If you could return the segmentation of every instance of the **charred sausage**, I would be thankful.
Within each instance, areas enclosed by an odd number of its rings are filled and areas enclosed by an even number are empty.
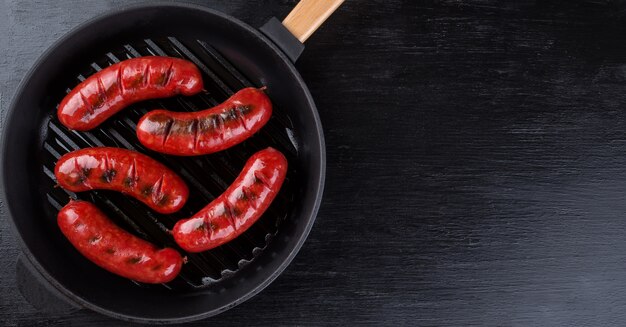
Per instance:
[[[188,188],[183,180],[166,166],[147,156],[137,152],[118,148],[100,147],[77,150],[66,154],[59,159],[55,167],[55,176],[60,186],[73,192],[79,192],[97,189],[114,190],[130,195],[143,202],[155,211],[162,213],[172,213],[178,211],[185,203],[189,194]]]
[[[200,71],[193,63],[182,59],[167,57],[150,56],[130,59],[112,65],[92,75],[82,82],[67,94],[58,107],[58,117],[62,124],[70,129],[84,131],[94,128],[119,111],[131,104],[148,99],[170,97],[178,94],[191,95],[198,93],[204,88]]]
[[[57,219],[58,225],[65,236],[77,250],[95,264],[108,271],[126,278],[145,283],[167,283],[176,277],[180,271],[183,263],[181,255],[175,250],[171,248],[159,249],[154,245],[127,232],[115,224],[101,211],[94,205],[85,201],[72,201],[60,210]]]
[[[230,187],[221,195],[192,217],[177,222],[172,232],[175,240],[180,247],[189,252],[201,252],[221,245],[237,237],[255,223],[267,209],[277,194],[285,178],[287,170],[287,160],[280,152],[272,148],[268,148],[254,154],[246,163],[242,171]]]
[[[155,151],[172,155],[187,156],[209,154],[223,150],[240,143],[261,129],[270,119],[272,112],[272,102],[262,90],[254,88],[246,88],[241,90],[220,105],[206,110],[195,112],[175,112],[164,110],[158,110],[150,111],[141,118],[136,129],[138,139],[144,146]]]

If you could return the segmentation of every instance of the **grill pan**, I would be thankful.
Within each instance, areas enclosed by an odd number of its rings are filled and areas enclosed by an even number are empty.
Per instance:
[[[23,255],[18,261],[18,279],[23,295],[36,306],[51,310],[61,310],[54,299],[60,298],[70,306],[59,306],[64,310],[87,308],[118,319],[148,323],[169,323],[196,320],[225,311],[259,292],[281,273],[298,251],[312,227],[322,197],[325,163],[325,153],[322,129],[313,100],[293,64],[303,49],[302,41],[343,1],[304,0],[295,9],[301,11],[291,23],[295,36],[274,17],[259,31],[229,16],[204,7],[186,4],[151,4],[128,7],[91,20],[68,34],[43,55],[21,84],[7,115],[2,131],[0,168],[2,213],[12,224],[20,242]],[[198,254],[186,254],[189,260],[176,280],[166,284],[148,285],[133,282],[106,272],[81,256],[61,234],[56,224],[57,211],[72,197],[92,201],[126,230],[158,245],[178,248],[168,233],[177,220],[190,216],[224,191],[235,178],[250,155],[268,146],[273,146],[285,154],[290,165],[286,180],[277,198],[260,220],[238,238],[218,248]],[[205,89],[200,95],[146,101],[130,106],[90,132],[70,131],[59,123],[55,113],[59,102],[75,86],[93,73],[124,59],[150,55],[171,56],[191,60],[202,70]],[[158,108],[179,111],[200,111],[222,102],[238,90],[248,86],[265,86],[274,106],[274,113],[268,124],[255,136],[228,150],[201,157],[179,157],[164,155],[145,149],[135,137],[136,122],[147,111]],[[112,146],[130,149],[145,153],[168,166],[184,178],[190,189],[190,199],[181,211],[171,215],[160,215],[132,198],[111,191],[94,191],[76,194],[55,187],[54,166],[58,158],[69,151],[92,146]],[[306,25],[303,31],[296,21]],[[54,295],[42,295],[42,289]]]

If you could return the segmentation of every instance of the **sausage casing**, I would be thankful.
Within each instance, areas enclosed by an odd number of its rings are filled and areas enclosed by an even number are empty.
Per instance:
[[[148,56],[130,59],[114,64],[90,76],[69,92],[61,102],[57,111],[58,117],[61,123],[70,129],[84,131],[94,128],[113,115],[129,105],[143,100],[168,97],[180,94],[185,95],[192,95],[200,92],[203,88],[202,76],[198,68],[191,62],[181,59],[169,57]]]
[[[95,147],[73,151],[62,156],[57,162],[55,169],[55,176],[60,186],[73,192],[80,192],[97,189],[112,190],[117,191],[130,195],[146,204],[152,209],[160,213],[172,213],[178,211],[187,201],[189,194],[188,188],[183,180],[166,166],[147,156],[137,152],[120,148],[102,147]]]
[[[206,110],[194,112],[175,112],[164,110],[153,110],[144,115],[139,121],[136,131],[138,139],[145,147],[158,152],[174,155],[187,156],[209,154],[223,150],[240,143],[260,130],[270,119],[272,112],[272,103],[263,90],[254,88],[244,88],[219,105]]]
[[[159,249],[154,245],[127,232],[112,222],[106,215],[90,202],[82,201],[72,201],[62,208],[58,214],[57,223],[62,232],[74,247],[83,255],[100,267],[120,276],[144,283],[167,283],[176,277],[180,271],[183,263],[181,255],[175,250],[171,248]]]
[[[246,163],[241,173],[223,194],[210,203],[191,218],[178,221],[172,231],[175,240],[179,246],[189,252],[200,252],[217,247],[235,238],[240,235],[257,221],[267,209],[277,194],[286,176],[287,168],[287,161],[283,154],[271,147],[254,154]]]

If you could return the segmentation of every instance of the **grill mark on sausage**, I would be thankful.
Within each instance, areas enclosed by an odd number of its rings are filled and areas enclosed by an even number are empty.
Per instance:
[[[107,183],[111,183],[115,177],[117,173],[117,171],[113,169],[109,169],[105,171],[101,177],[102,180]]]
[[[228,220],[230,225],[231,225],[236,232],[237,228],[235,220],[236,218],[234,214],[232,213],[234,213],[231,208],[232,208],[231,204],[226,200],[223,201],[224,210],[224,214]]]
[[[105,153],[104,156],[104,164],[105,170],[109,170],[110,168],[109,157],[108,153]]]
[[[271,190],[270,186],[269,188],[269,183],[267,182],[267,178],[257,171],[254,171],[253,176],[254,174],[255,182],[256,183],[263,185],[266,188]]]
[[[215,115],[214,114],[215,129],[221,140],[224,140],[224,132],[225,124],[223,119],[221,115],[219,114]]]
[[[74,163],[74,168],[78,173],[80,170],[81,168],[79,164],[78,163],[78,158],[76,157],[73,159]],[[79,179],[78,182],[80,183],[84,183],[84,180],[81,180],[81,176],[82,177],[79,172]]]
[[[133,160],[131,166],[129,170],[129,175],[124,179],[124,183],[127,187],[131,188],[135,187],[138,181],[136,177],[136,159],[133,158]]]
[[[77,184],[82,184],[88,187],[91,187],[88,182],[88,178],[90,173],[90,169],[84,167],[79,164],[78,159],[79,158],[74,158],[74,167],[78,176]]]
[[[191,128],[193,135],[193,150],[195,151],[196,149],[199,137],[198,119],[194,118],[191,124]]]
[[[129,264],[138,264],[142,259],[141,257],[133,256],[135,257],[130,257],[126,259],[126,262]]]
[[[147,86],[149,81],[150,63],[149,63],[145,66],[144,70],[142,78],[143,78],[142,82],[142,86],[145,87]]]
[[[196,231],[205,231],[207,229],[207,225],[204,221],[202,222],[196,227],[195,228]]]
[[[217,226],[212,222],[211,221],[207,222],[203,220],[195,229],[195,230],[203,233],[205,238],[206,237],[212,240],[212,236],[217,228]]]
[[[150,196],[153,192],[153,187],[150,185],[146,185],[142,188],[141,193],[144,197],[146,197]]]
[[[134,187],[137,183],[139,179],[137,175],[137,166],[136,159],[133,159],[132,165],[131,168],[131,172],[132,184]]]
[[[166,72],[164,80],[161,85],[164,86],[168,85],[171,79],[173,72],[173,61],[172,61],[169,66]]]
[[[208,126],[212,129],[214,133],[217,133],[218,124],[218,120],[216,116],[215,115],[211,115],[206,118],[208,123]]]
[[[104,182],[108,183],[112,182],[112,181],[116,174],[116,171],[110,167],[110,161],[108,153],[106,153],[104,157],[104,164],[105,168],[101,178]]]
[[[242,186],[236,190],[238,190],[237,196],[237,200],[247,201],[248,197],[244,190],[243,191],[244,186]]]
[[[90,237],[88,241],[90,244],[94,244],[101,240],[102,238],[102,236],[100,235],[95,235],[91,237]]]
[[[209,117],[202,117],[198,118],[198,128],[201,133],[206,133],[212,129],[209,122]]]
[[[242,185],[241,190],[243,196],[242,200],[246,201],[249,205],[250,204],[252,208],[256,210],[257,208],[256,197],[254,193],[250,191],[247,187],[243,186]]]
[[[155,183],[152,187],[152,191],[153,191],[152,195],[152,199],[155,204],[159,204],[164,196],[163,189],[163,181],[165,177],[165,174],[162,174],[162,175]]]
[[[103,84],[102,80],[99,76],[96,80],[97,82],[97,104],[93,107],[100,108],[106,102],[107,98],[106,93],[106,89]]]
[[[91,103],[82,92],[83,91],[80,91],[78,92],[82,99],[88,114],[88,115],[92,115],[94,112],[93,108]]]
[[[231,108],[224,112],[226,120],[229,121],[235,120],[238,119],[237,110],[236,112],[236,107],[231,107]]]
[[[116,81],[118,89],[120,96],[123,96],[125,90],[124,89],[123,83],[122,80],[122,71],[121,66],[117,68]]]
[[[167,204],[169,200],[169,195],[165,193],[163,193],[163,194],[156,204],[159,206],[163,206]]]
[[[248,111],[249,113],[249,106],[236,106],[233,110],[235,111],[239,121],[246,131],[250,129],[246,126],[245,115]]]
[[[211,221],[210,221],[205,224],[209,227],[207,228],[205,228],[205,232],[204,233],[207,238],[211,240],[214,238],[214,235],[218,228],[217,224]]]
[[[173,119],[169,119],[165,126],[164,132],[164,136],[162,144],[164,146],[166,143],[172,132],[172,127],[174,123],[174,121]]]

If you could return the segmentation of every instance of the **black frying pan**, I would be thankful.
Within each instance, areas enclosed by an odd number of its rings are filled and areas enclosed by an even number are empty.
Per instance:
[[[42,56],[21,84],[2,129],[0,173],[2,188],[3,214],[11,221],[26,259],[18,260],[18,279],[25,297],[39,306],[55,309],[58,303],[40,292],[38,286],[28,286],[38,279],[44,288],[75,308],[87,308],[115,318],[138,322],[161,323],[189,321],[211,316],[235,306],[262,290],[284,270],[302,245],[313,224],[322,196],[325,168],[325,152],[322,128],[313,100],[293,63],[304,48],[302,43],[274,17],[259,31],[227,15],[199,6],[167,3],[129,7],[91,20],[68,34]],[[94,202],[117,223],[134,234],[162,246],[176,246],[167,232],[177,220],[192,214],[222,192],[235,177],[250,154],[268,146],[276,147],[288,157],[290,169],[280,194],[267,212],[252,228],[232,242],[202,254],[191,255],[180,276],[166,285],[141,285],[106,272],[82,257],[61,234],[56,224],[56,214],[71,196]],[[185,58],[197,64],[203,72],[206,91],[199,95],[142,102],[122,111],[95,130],[83,133],[66,130],[56,119],[56,107],[67,92],[87,76],[120,60],[144,55],[167,55]],[[230,149],[213,155],[189,158],[166,156],[146,150],[137,142],[134,132],[136,122],[143,113],[155,108],[184,111],[199,110],[215,105],[243,87],[264,85],[275,106],[273,118],[257,135]],[[192,194],[185,208],[175,215],[160,216],[135,200],[113,192],[100,191],[75,194],[56,188],[52,170],[58,157],[77,148],[102,145],[129,148],[146,153],[172,168],[187,181]],[[289,16],[289,27],[302,41],[343,1],[339,0],[304,0],[296,7],[300,12]]]

